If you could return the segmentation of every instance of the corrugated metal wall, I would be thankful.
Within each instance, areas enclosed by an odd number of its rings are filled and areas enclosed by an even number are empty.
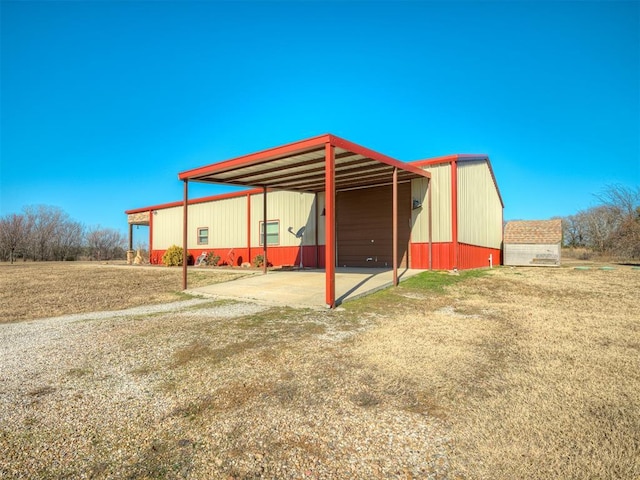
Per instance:
[[[188,248],[196,250],[200,248],[230,248],[247,245],[247,228],[246,219],[247,203],[246,196],[242,196],[188,206]],[[153,249],[166,249],[172,245],[182,245],[183,206],[178,206],[165,209],[155,210],[153,221]],[[209,240],[207,245],[198,245],[197,240],[198,228],[209,228]]]
[[[325,207],[325,193],[317,193],[318,211],[318,245],[325,245],[325,216],[321,215]],[[324,261],[321,263],[324,264]]]
[[[290,226],[296,233],[302,226],[306,227],[303,238],[303,245],[315,245],[315,207],[314,203],[315,195],[306,193],[278,191],[267,193],[267,217],[268,221],[278,220],[280,227],[280,246],[300,246],[300,240],[287,231]],[[263,219],[263,194],[251,195],[251,248],[260,248],[260,223]],[[246,233],[245,239],[241,244],[246,246]],[[246,226],[246,212],[243,218]]]
[[[492,248],[500,249],[502,241],[502,206],[486,160],[458,162],[457,180],[458,200],[458,242],[467,244]]]
[[[173,245],[182,245],[182,228],[183,216],[182,207],[173,207],[171,208],[156,210],[152,213],[153,217],[152,240],[154,249],[161,250],[165,250]]]
[[[432,242],[452,242],[451,217],[451,164],[421,167],[431,173],[432,187]],[[428,179],[413,179],[412,184],[412,199],[421,199],[424,207],[412,211],[412,229],[411,238],[412,242],[428,242],[428,213],[426,192],[428,183]]]

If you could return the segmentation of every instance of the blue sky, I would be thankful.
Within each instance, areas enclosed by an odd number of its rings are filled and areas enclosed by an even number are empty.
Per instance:
[[[25,205],[56,205],[82,223],[126,230],[124,210],[182,199],[182,187],[177,172],[320,134],[332,133],[406,162],[451,153],[485,153],[490,156],[505,205],[505,219],[541,219],[570,214],[595,204],[594,196],[608,184],[640,185],[640,2],[338,2],[107,2],[22,2],[1,0],[1,130],[0,215],[20,212]],[[193,184],[191,197],[229,191],[227,187]]]

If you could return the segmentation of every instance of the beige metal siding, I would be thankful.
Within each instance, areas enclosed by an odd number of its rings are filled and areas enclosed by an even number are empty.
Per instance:
[[[152,238],[153,248],[159,250],[165,250],[174,245],[182,246],[183,206],[175,207],[157,210],[152,213],[153,217],[152,224]]]
[[[449,163],[441,165],[421,167],[431,173],[432,189],[432,242],[452,242],[451,217],[451,167]],[[412,242],[428,242],[428,202],[427,193],[428,179],[414,179],[412,183],[412,199],[422,200],[423,208],[412,210],[412,227],[411,238]]]
[[[302,226],[306,227],[303,238],[303,245],[315,245],[315,214],[314,201],[315,197],[313,194],[281,191],[267,192],[267,221],[278,220],[280,228],[279,237],[279,246],[300,246],[300,240],[287,231],[290,226],[296,233]],[[260,248],[259,228],[263,218],[263,194],[251,195],[251,248]]]
[[[247,239],[247,227],[246,223],[247,207],[247,196],[242,196],[194,205],[190,206],[189,215],[189,248],[197,248],[197,229],[201,227],[209,227],[209,239],[208,248],[232,248],[246,245]]]
[[[502,206],[486,160],[458,162],[457,178],[458,182],[458,241],[467,244],[492,248],[501,248],[502,238]]]
[[[232,248],[246,245],[247,239],[247,224],[246,220],[247,204],[246,196],[230,198],[203,203],[189,205],[188,218],[188,249],[193,250],[200,248]],[[153,249],[166,249],[172,245],[182,245],[183,207],[179,206],[166,209],[157,210],[153,219]],[[197,245],[197,233],[199,228],[209,228],[209,242],[205,245]]]
[[[322,213],[325,208],[325,193],[317,193],[318,215],[318,245],[325,245],[325,216],[322,215]]]

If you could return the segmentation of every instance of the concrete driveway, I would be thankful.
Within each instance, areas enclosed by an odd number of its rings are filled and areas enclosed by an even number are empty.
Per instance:
[[[303,270],[287,271],[277,270],[269,271],[266,275],[259,273],[222,283],[187,290],[188,293],[247,301],[265,304],[297,307],[326,308],[325,299],[325,270],[305,269]],[[392,285],[393,271],[389,269],[361,268],[336,268],[335,282],[336,280],[336,305],[374,292]],[[423,270],[402,269],[398,271],[399,280],[402,281],[423,271]]]

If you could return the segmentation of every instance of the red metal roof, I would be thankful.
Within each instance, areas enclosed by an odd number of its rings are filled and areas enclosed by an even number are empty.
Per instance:
[[[320,192],[325,190],[325,145],[330,144],[335,148],[335,190],[377,186],[391,183],[393,168],[398,167],[398,181],[402,182],[421,177],[431,177],[428,173],[414,165],[405,163],[330,134],[307,139],[182,172],[179,175],[179,179],[200,182],[220,183],[244,186],[263,187],[274,189],[310,192]]]

